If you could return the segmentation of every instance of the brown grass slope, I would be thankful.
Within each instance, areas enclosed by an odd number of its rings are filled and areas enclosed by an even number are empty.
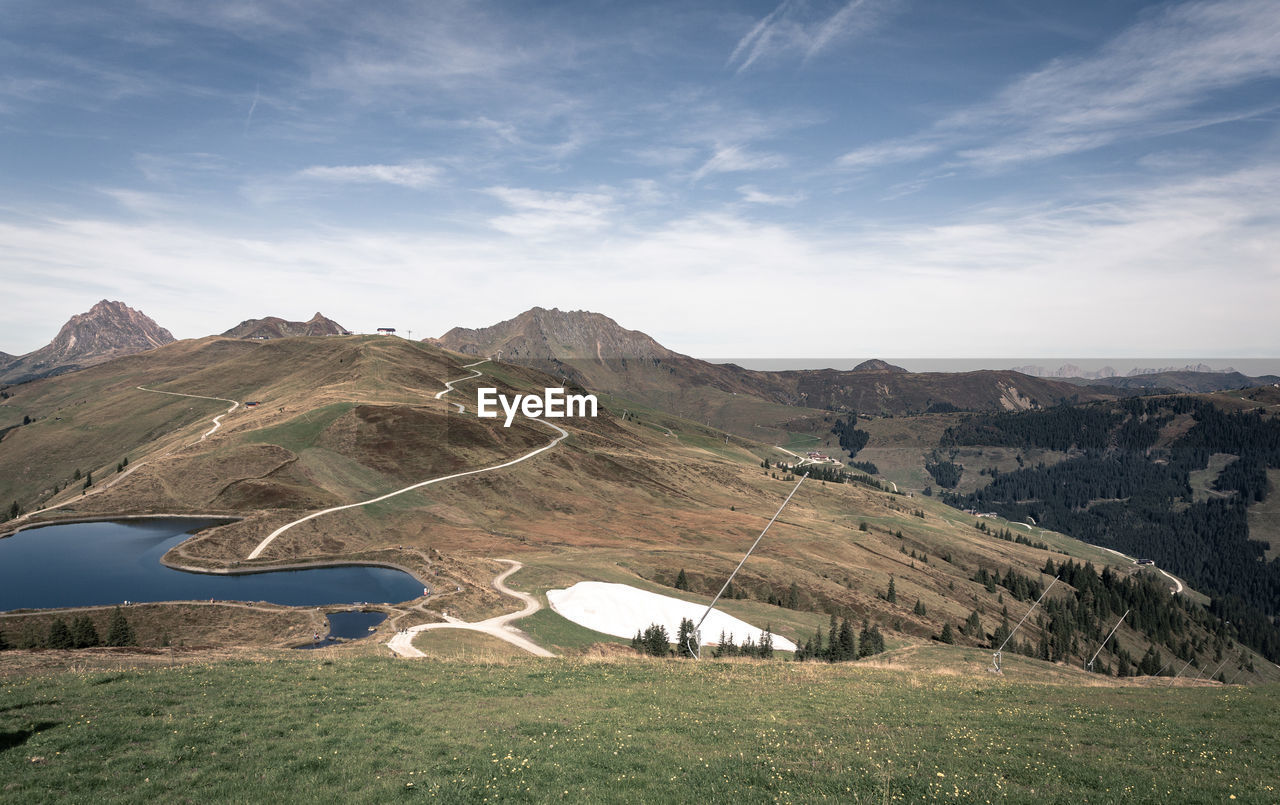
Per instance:
[[[75,412],[75,421],[40,419],[44,431],[21,427],[0,444],[0,460],[35,460],[41,443],[89,429],[112,441],[111,463],[132,437],[131,455],[152,458],[120,483],[57,511],[60,517],[163,511],[232,513],[245,518],[192,539],[173,552],[173,561],[215,569],[350,560],[393,562],[435,579],[437,594],[419,604],[426,610],[478,617],[511,606],[487,587],[497,568],[490,557],[517,557],[527,566],[512,582],[535,592],[585,579],[620,581],[669,593],[681,568],[691,580],[690,600],[709,600],[794,484],[759,466],[770,447],[691,426],[673,436],[605,408],[597,419],[561,420],[572,436],[554,449],[504,470],[462,478],[308,521],[286,532],[253,564],[244,558],[271,530],[311,510],[363,500],[432,477],[507,461],[548,442],[555,434],[541,423],[520,419],[510,428],[455,411],[449,401],[473,407],[475,386],[492,384],[507,392],[538,390],[556,381],[532,368],[486,363],[487,377],[458,383],[456,392],[437,402],[444,381],[465,376],[464,358],[427,345],[375,336],[250,342],[215,338],[186,342],[85,372],[35,383],[6,404]],[[988,633],[996,627],[1004,605],[1016,621],[1023,606],[970,580],[980,566],[1037,577],[1047,558],[1077,557],[1101,565],[1118,559],[1059,535],[1041,535],[1052,551],[1001,541],[973,528],[973,520],[933,500],[808,480],[734,583],[748,597],[727,602],[724,609],[802,642],[833,613],[880,623],[893,647],[927,643],[947,622],[956,627],[976,608]],[[230,414],[218,434],[193,442],[226,404],[139,392],[138,383],[182,392],[261,400],[259,407]],[[1122,629],[1120,640],[1137,657],[1146,649],[1140,636]],[[768,598],[786,598],[793,582],[799,591],[798,608],[771,605]],[[49,470],[60,479],[84,458],[73,457]],[[143,403],[157,405],[142,428],[134,411]],[[1034,621],[1024,635],[1033,642],[1040,636]],[[893,578],[898,602],[883,596]],[[964,645],[981,646],[983,638],[959,638]],[[927,614],[912,613],[917,598]]]

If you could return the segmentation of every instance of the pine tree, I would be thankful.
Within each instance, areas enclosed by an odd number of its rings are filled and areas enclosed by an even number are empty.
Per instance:
[[[924,617],[926,614],[926,609],[921,600],[918,598],[915,605],[913,609],[913,615]]]
[[[664,657],[670,654],[670,640],[665,627],[659,624],[653,624],[644,631],[643,640],[646,653],[652,656]]]
[[[0,632],[0,651],[8,650],[10,646],[3,632]]]
[[[635,649],[639,651],[643,651],[645,646],[642,632],[639,628],[631,640],[631,648]]]
[[[869,621],[864,618],[859,636],[858,645],[858,658],[870,656],[873,652],[874,643],[871,634]]]
[[[940,637],[940,641],[947,644],[954,644],[954,637],[952,628],[949,622],[944,625]]]
[[[963,633],[971,637],[978,638],[982,636],[983,632],[978,612],[975,609],[968,618],[962,630]]]
[[[799,608],[799,589],[797,583],[793,581],[790,588],[786,604],[787,608],[795,610]]]
[[[101,640],[91,619],[86,615],[80,615],[72,622],[70,630],[75,648],[95,647],[101,645]]]
[[[74,647],[74,642],[69,628],[65,621],[60,617],[56,617],[52,623],[45,641],[46,647],[54,649],[69,649]]]
[[[857,658],[857,646],[853,628],[847,618],[842,621],[839,632],[838,657],[838,661],[849,661]]]
[[[690,618],[682,618],[678,632],[676,653],[678,657],[687,658],[692,658],[696,656],[691,646],[695,639],[695,633],[694,624]]]
[[[126,618],[120,607],[117,606],[114,610],[109,624],[106,645],[115,647],[136,645],[136,637],[133,629]]]
[[[681,568],[675,582],[675,589],[689,591],[689,582],[685,570]]]
[[[885,645],[884,638],[877,625],[872,625],[870,634],[873,650],[871,653],[876,654],[885,652]]]
[[[890,603],[896,603],[896,590],[894,577],[891,575],[886,595],[886,601]]]
[[[86,474],[84,483],[82,488],[86,489],[90,487],[93,483],[92,477],[92,473],[91,471]]]
[[[14,500],[9,508],[8,517],[7,519],[13,519],[17,517],[21,514],[21,508],[18,502]]]
[[[761,636],[761,640],[757,649],[758,656],[762,659],[772,659],[774,652],[772,631],[771,630],[771,624],[768,624]]]

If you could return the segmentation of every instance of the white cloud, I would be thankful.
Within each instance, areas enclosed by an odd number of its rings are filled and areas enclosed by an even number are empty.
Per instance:
[[[11,315],[1,324],[0,350],[25,353],[47,341],[67,315],[67,299],[82,291],[84,308],[103,296],[124,300],[185,338],[220,332],[243,318],[302,308],[321,311],[356,330],[387,324],[436,335],[459,323],[492,323],[535,304],[598,310],[692,355],[733,357],[810,356],[816,342],[842,354],[901,356],[1043,354],[1074,352],[1076,356],[1260,353],[1280,342],[1280,261],[1280,168],[1266,167],[1171,182],[1138,190],[1101,191],[1073,202],[977,209],[943,222],[820,229],[776,225],[729,213],[706,213],[618,227],[627,193],[609,188],[557,194],[504,186],[487,191],[512,212],[488,223],[517,237],[504,239],[468,226],[432,232],[380,232],[314,228],[257,236],[152,220],[143,224],[9,216],[0,221],[0,277],[35,277],[8,286]],[[798,336],[760,326],[761,316],[787,316],[786,303],[774,308],[784,275],[789,298],[844,299],[857,316],[815,316]]]
[[[806,62],[834,43],[868,32],[880,23],[893,3],[887,3],[882,0],[848,0],[832,13],[815,13],[810,4],[793,0],[784,0],[775,9],[755,24],[736,44],[727,61],[727,66],[734,67],[737,73],[741,73],[763,58],[774,57],[789,53],[799,53]]]
[[[785,167],[788,163],[787,158],[781,154],[753,152],[742,146],[733,145],[717,148],[714,153],[692,176],[694,181],[700,180],[708,175],[717,173],[776,169]]]
[[[783,195],[766,193],[751,185],[747,185],[737,188],[744,202],[754,204],[792,206],[806,199],[805,193],[798,193]]]
[[[494,187],[484,191],[500,200],[512,210],[512,214],[495,217],[488,221],[491,226],[505,233],[522,238],[541,239],[600,230],[609,225],[609,217],[615,206],[613,194],[609,192],[548,192],[522,188]]]
[[[333,166],[313,166],[300,171],[296,174],[297,178],[340,183],[355,183],[370,184],[385,183],[415,189],[419,189],[438,184],[442,173],[439,167],[419,161],[397,164],[380,164]]]
[[[141,191],[125,188],[102,188],[98,191],[107,196],[129,211],[137,214],[149,216],[158,216],[174,212],[177,206],[174,199],[162,194]]]
[[[931,155],[939,151],[940,145],[930,142],[890,142],[858,148],[845,154],[836,160],[838,167],[854,169],[867,169],[892,164],[915,161]]]
[[[1261,115],[1280,107],[1275,102],[1230,101],[1222,91],[1280,79],[1280,18],[1273,0],[1221,0],[1160,7],[1089,54],[1058,58],[1013,81],[991,99],[942,118],[925,133],[850,151],[837,161],[843,167],[869,167],[918,159],[948,151],[970,165],[990,170],[1100,148],[1116,142],[1149,138]]]

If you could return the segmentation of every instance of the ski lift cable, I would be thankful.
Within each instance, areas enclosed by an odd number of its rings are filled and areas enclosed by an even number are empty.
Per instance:
[[[1037,600],[1010,633],[997,651],[1001,652],[1005,646],[1013,637],[1021,626],[1044,598],[1060,577],[1056,577],[1045,589]]]
[[[1019,622],[1014,628],[1006,637],[999,648],[993,654],[993,666],[991,670],[996,673],[1002,673],[1001,664],[1001,657],[1003,649],[1014,636],[1023,624],[1040,603],[1054,585],[1060,578],[1060,573],[1045,589],[1033,605],[1027,611]]]
[[[700,659],[700,652],[701,642],[699,638],[701,627],[738,572],[752,553],[772,525],[778,518],[807,476],[807,472],[801,475],[798,482],[741,560],[707,608],[695,626],[692,632],[686,639],[686,643],[694,657]]]
[[[1111,631],[1100,645],[1095,653],[1086,665],[1091,668],[1097,657],[1125,619],[1131,610],[1127,610],[1116,623]]]

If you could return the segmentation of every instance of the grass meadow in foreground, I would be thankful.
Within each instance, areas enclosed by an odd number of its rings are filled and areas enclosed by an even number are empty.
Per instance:
[[[1275,726],[1280,688],[1081,687],[818,664],[654,661],[519,660],[492,664],[333,657],[305,657],[133,671],[74,673],[0,680],[0,800],[11,802],[313,801],[336,795],[351,801],[541,802],[551,801],[682,802],[916,802],[1275,802],[1280,796],[1280,741]]]

